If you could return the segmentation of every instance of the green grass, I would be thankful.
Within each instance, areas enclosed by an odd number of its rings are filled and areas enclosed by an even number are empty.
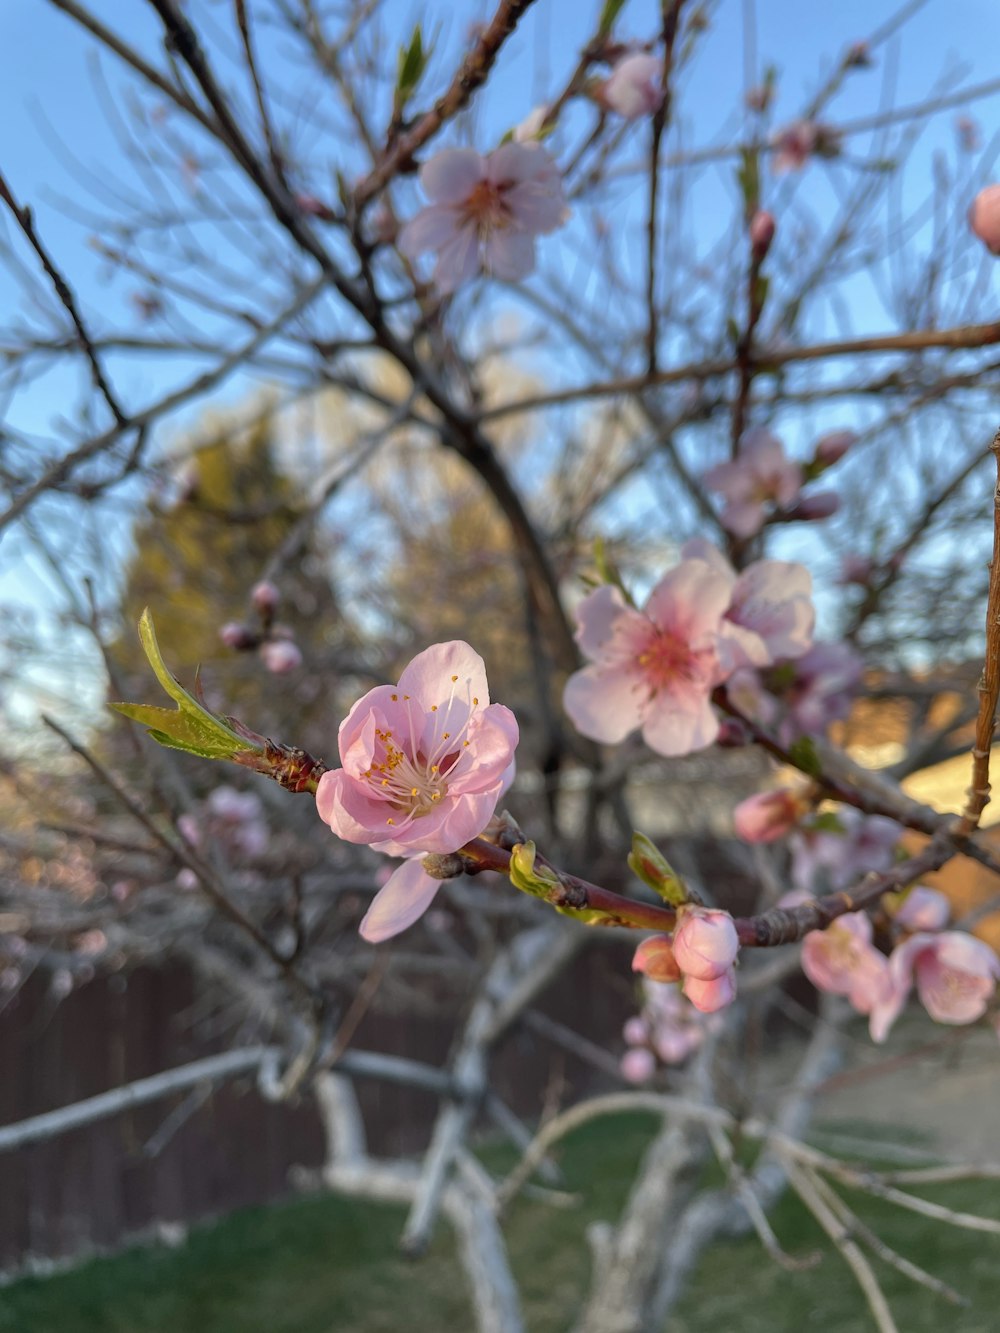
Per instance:
[[[182,1248],[135,1250],[49,1279],[26,1279],[0,1291],[0,1333],[398,1333],[400,1327],[418,1333],[465,1333],[474,1325],[446,1223],[428,1253],[419,1263],[399,1258],[396,1247],[405,1212],[401,1208],[360,1204],[330,1197],[311,1197],[276,1207],[245,1210],[219,1224],[194,1230]],[[770,1217],[782,1244],[795,1255],[822,1248],[825,1257],[816,1269],[791,1274],[772,1264],[754,1237],[718,1245],[705,1255],[684,1302],[668,1323],[667,1333],[776,1333],[814,1329],[829,1333],[861,1333],[873,1326],[851,1276],[799,1202],[788,1195]],[[565,1143],[562,1158],[568,1187],[586,1196],[581,1208],[563,1211],[526,1198],[512,1208],[507,1233],[531,1333],[564,1333],[586,1289],[589,1267],[584,1227],[597,1217],[614,1219],[653,1124],[648,1116],[632,1116],[585,1127]],[[883,1204],[856,1197],[851,1203],[888,1244],[966,1293],[972,1304],[958,1309],[874,1261],[899,1325],[907,1333],[994,1333],[1000,1326],[1000,1237],[957,1230]],[[922,1192],[954,1208],[997,1216],[997,1183],[966,1182]],[[494,1169],[508,1160],[498,1150],[483,1154]]]

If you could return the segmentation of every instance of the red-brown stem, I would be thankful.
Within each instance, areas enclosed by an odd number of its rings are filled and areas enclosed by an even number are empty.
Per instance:
[[[970,834],[978,825],[983,811],[990,799],[990,755],[995,729],[998,698],[1000,694],[1000,430],[990,446],[997,464],[997,480],[994,491],[994,539],[990,571],[986,621],[986,639],[983,671],[978,685],[979,705],[974,746],[971,783],[967,793],[967,802],[958,827],[961,834]]]

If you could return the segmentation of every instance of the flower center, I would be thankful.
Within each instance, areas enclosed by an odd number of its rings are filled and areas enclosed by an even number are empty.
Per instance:
[[[430,762],[419,750],[414,757],[394,741],[392,730],[376,730],[376,755],[365,776],[376,792],[401,812],[415,818],[428,814],[448,792],[448,785],[445,775],[455,762],[458,753],[454,751],[437,762]]]
[[[650,689],[651,694],[655,694],[678,680],[688,680],[694,677],[695,658],[688,643],[666,632],[658,631],[652,635],[638,656],[637,662]]]
[[[504,191],[495,184],[487,180],[481,180],[474,187],[465,201],[463,208],[468,219],[475,223],[481,236],[487,236],[494,231],[507,229],[511,224],[511,214],[504,198]]]

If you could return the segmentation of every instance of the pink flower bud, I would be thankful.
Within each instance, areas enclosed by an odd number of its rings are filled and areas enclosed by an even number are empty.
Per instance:
[[[751,743],[751,736],[749,730],[743,722],[733,718],[722,718],[719,724],[719,730],[715,743],[722,748],[742,748]]]
[[[295,643],[289,640],[283,639],[265,642],[260,648],[260,656],[267,670],[275,674],[288,674],[301,666],[303,660],[301,652]]]
[[[978,193],[970,208],[968,218],[971,230],[986,246],[992,255],[1000,255],[1000,185],[995,184],[986,187]]]
[[[787,517],[801,521],[818,521],[828,518],[839,510],[841,502],[840,494],[833,491],[820,491],[804,498],[788,513]]]
[[[623,1077],[630,1083],[637,1084],[648,1082],[656,1072],[656,1061],[652,1052],[645,1048],[635,1047],[627,1051],[621,1058],[620,1066]]]
[[[192,814],[184,813],[177,818],[177,828],[185,842],[194,847],[199,847],[201,840],[201,831],[197,819]]]
[[[609,78],[604,82],[599,91],[600,100],[609,109],[627,119],[634,119],[653,113],[660,105],[663,98],[663,91],[658,81],[663,69],[662,59],[654,55],[635,53],[624,57],[615,66]]]
[[[747,798],[736,807],[733,814],[734,827],[738,836],[749,843],[769,843],[784,837],[795,828],[805,809],[803,802],[794,792],[785,789],[755,794]]]
[[[626,1022],[623,1028],[623,1039],[630,1045],[643,1046],[649,1039],[649,1032],[645,1022],[640,1016],[632,1016]]]
[[[841,459],[857,441],[857,435],[854,431],[846,429],[827,433],[817,440],[814,450],[814,464],[824,467],[829,467]]]
[[[245,650],[255,647],[257,642],[257,637],[249,627],[237,622],[228,622],[219,629],[219,637],[225,646],[237,650]]]
[[[681,979],[681,970],[675,959],[670,937],[666,935],[654,935],[642,940],[636,950],[632,965],[634,971],[639,971],[653,980],[661,982],[675,982]]]
[[[695,1008],[704,1013],[713,1013],[729,1004],[736,998],[735,970],[730,968],[719,976],[711,979],[702,979],[689,975],[684,978],[683,993]]]
[[[757,209],[750,220],[749,231],[753,257],[759,264],[766,256],[772,243],[776,229],[776,223],[773,214],[765,210]]]
[[[918,885],[910,890],[894,917],[896,923],[914,932],[934,932],[942,930],[947,923],[950,916],[950,902],[941,892],[926,886]]]
[[[273,583],[267,580],[262,580],[254,585],[250,594],[250,600],[256,611],[263,616],[272,616],[276,610],[280,599],[279,589]]]
[[[739,941],[732,918],[728,912],[688,905],[678,911],[677,924],[673,937],[673,955],[677,965],[686,977],[704,981],[720,979],[732,966],[739,950]]]

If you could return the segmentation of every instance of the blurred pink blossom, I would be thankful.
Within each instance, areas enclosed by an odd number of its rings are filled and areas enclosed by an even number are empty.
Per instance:
[[[771,140],[772,155],[772,170],[777,174],[800,170],[815,156],[831,158],[838,156],[841,150],[841,140],[839,132],[832,126],[815,121],[798,120],[776,131]]]
[[[782,742],[789,743],[799,735],[823,735],[831,723],[846,718],[850,710],[853,695],[862,678],[863,661],[853,648],[846,643],[818,642],[796,660],[793,680],[782,691],[788,714],[780,729]]]
[[[570,676],[564,692],[564,708],[581,734],[607,744],[617,744],[639,727],[647,746],[663,755],[684,755],[713,743],[719,724],[710,703],[711,690],[725,677],[717,652],[722,617],[730,601],[730,579],[701,559],[685,560],[664,576],[654,588],[641,612],[627,605],[619,589],[606,584],[589,594],[577,609],[577,642],[592,664]]]
[[[825,930],[808,932],[803,939],[801,959],[803,970],[810,981],[819,989],[828,993],[847,996],[853,1007],[863,1014],[870,1014],[875,1006],[884,1000],[889,988],[888,960],[872,945],[872,923],[864,911],[839,916]]]
[[[642,1047],[632,1047],[623,1054],[619,1065],[623,1076],[629,1083],[640,1084],[648,1082],[656,1072],[656,1060],[653,1054],[649,1049]]]
[[[944,894],[928,886],[916,885],[907,894],[902,904],[895,913],[893,919],[896,924],[914,932],[934,932],[942,930],[949,920],[951,909],[949,901]]]
[[[394,871],[374,899],[359,927],[360,935],[370,943],[378,943],[405,930],[424,914],[430,906],[443,881],[430,876],[424,871],[422,858],[417,857],[406,861]]]
[[[738,836],[749,843],[770,843],[786,836],[795,829],[804,811],[803,801],[795,792],[787,788],[754,794],[739,803],[733,813],[734,829]]]
[[[718,464],[703,475],[706,486],[722,494],[726,502],[721,515],[722,524],[737,537],[749,538],[759,531],[765,522],[767,505],[772,504],[781,509],[788,509],[798,498],[803,480],[801,465],[787,459],[781,441],[767,429],[753,427],[742,439],[738,456],[735,460]]]
[[[606,108],[627,119],[634,119],[649,115],[656,111],[663,101],[663,89],[659,81],[663,70],[663,60],[658,56],[642,53],[634,53],[625,56],[616,63],[609,77],[599,88],[599,99]]]
[[[677,922],[673,935],[673,953],[676,963],[687,978],[694,978],[700,981],[716,981],[731,969],[739,950],[739,941],[731,915],[725,911],[690,905],[679,908],[677,915]]]
[[[407,223],[400,232],[399,249],[411,260],[428,249],[438,255],[432,279],[444,295],[483,272],[508,281],[520,281],[532,271],[535,263],[535,236],[555,231],[568,217],[559,171],[550,155],[538,144],[509,142],[485,156],[466,148],[443,149],[426,162],[420,170],[421,185],[432,202]]]
[[[800,521],[819,521],[830,517],[841,508],[841,497],[837,491],[828,490],[816,492],[802,498],[785,514],[788,519]]]
[[[718,1020],[704,1018],[682,995],[678,985],[658,982],[645,977],[643,984],[643,1006],[641,1015],[627,1021],[623,1034],[628,1044],[651,1050],[660,1061],[669,1065],[682,1063],[704,1040],[708,1032],[717,1025]]]
[[[302,665],[303,659],[301,651],[295,643],[287,639],[275,639],[264,642],[259,649],[259,655],[267,670],[274,674],[288,674],[296,670]]]
[[[258,636],[247,626],[237,622],[227,622],[220,627],[219,638],[225,646],[237,650],[244,650],[257,646]]]
[[[880,872],[890,868],[902,831],[897,822],[881,816],[866,816],[851,807],[840,807],[835,815],[840,831],[828,828],[800,829],[791,837],[792,857],[791,877],[796,886],[814,894],[839,891],[846,888],[860,875],[870,871]]]
[[[279,591],[275,584],[268,580],[261,580],[252,587],[250,594],[250,601],[259,614],[266,616],[272,616],[279,605],[280,597]]]
[[[842,585],[856,584],[862,586],[866,586],[872,577],[874,566],[870,558],[848,552],[842,559],[837,582]]]
[[[970,208],[968,217],[971,230],[986,246],[992,255],[1000,255],[1000,184],[994,184],[986,187],[978,193]]]
[[[890,990],[871,1014],[870,1027],[873,1041],[883,1041],[902,1009],[915,980],[920,1000],[932,1019],[941,1023],[959,1025],[974,1022],[983,1015],[995,992],[1000,972],[1000,959],[986,942],[964,932],[952,931],[938,934],[916,933],[895,949],[889,960]]]

